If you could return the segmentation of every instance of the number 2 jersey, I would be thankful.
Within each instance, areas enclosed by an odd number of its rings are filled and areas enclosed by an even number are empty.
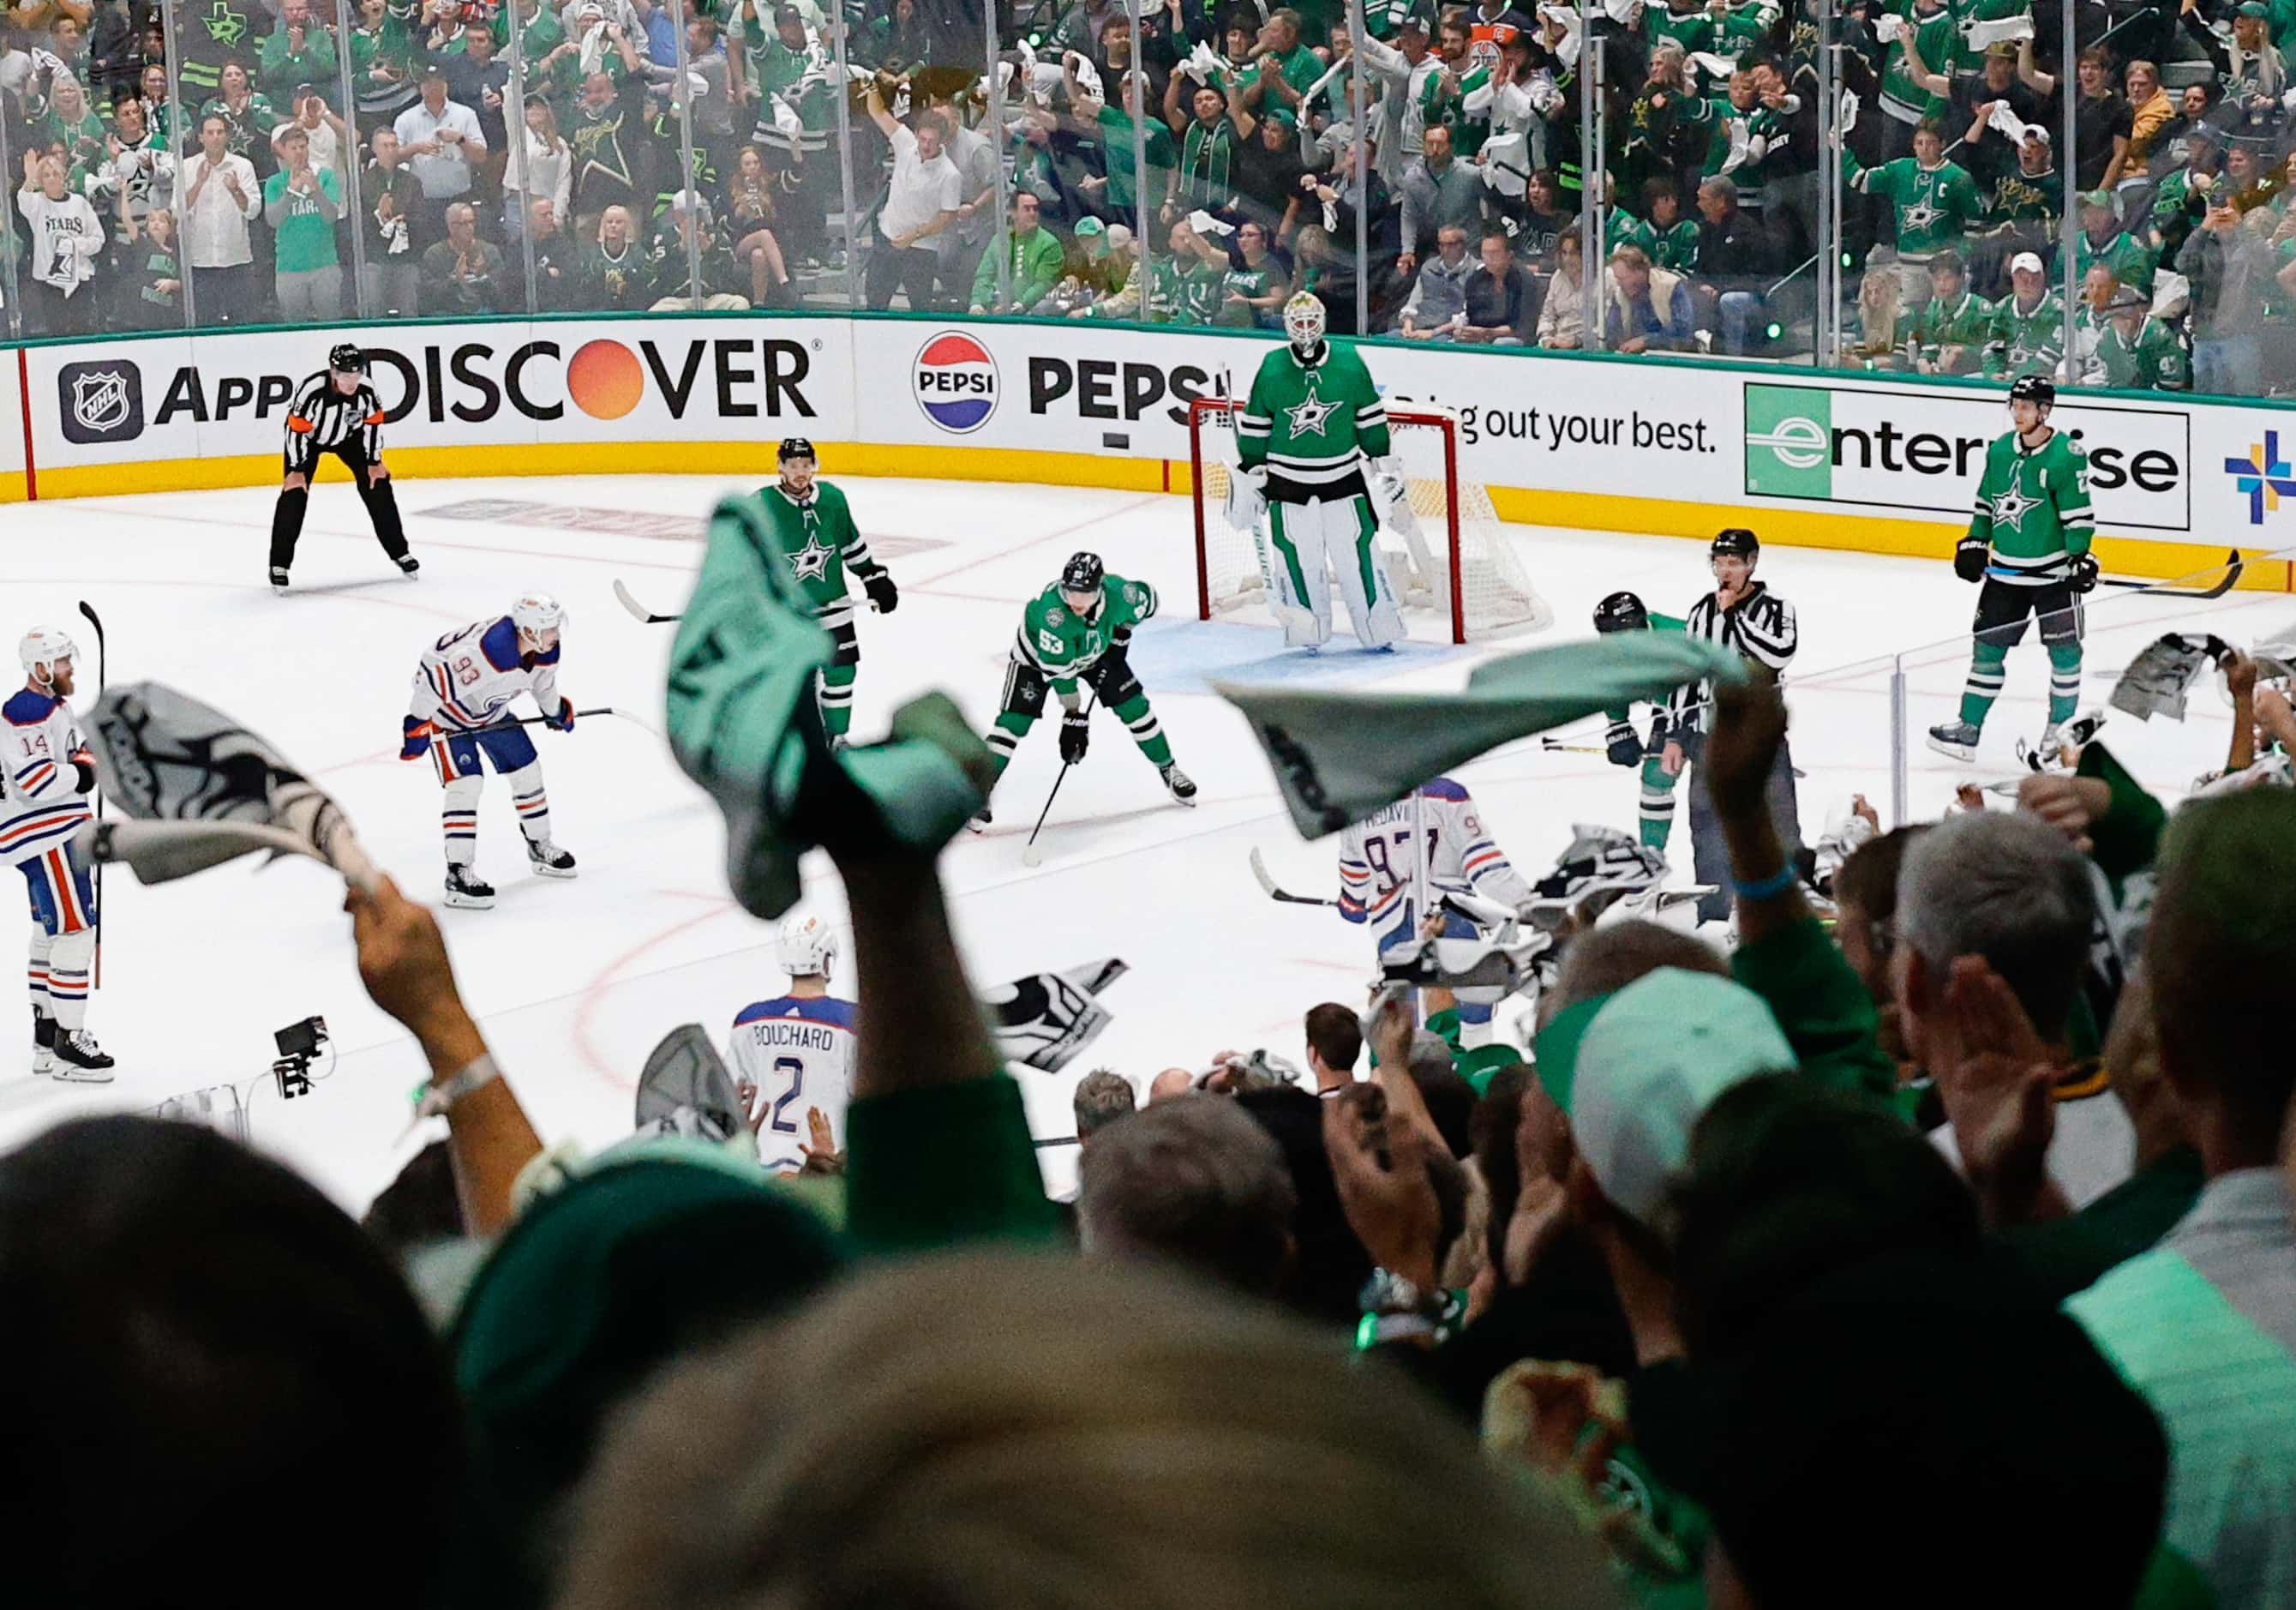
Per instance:
[[[1430,899],[1438,901],[1443,894],[1469,892],[1513,909],[1531,900],[1533,892],[1485,831],[1472,796],[1456,782],[1439,776],[1420,787],[1418,808],[1409,797],[1344,830],[1339,851],[1340,914],[1351,923],[1367,923],[1381,934],[1382,949],[1410,936],[1423,917],[1414,904],[1414,887],[1420,867],[1418,830],[1423,827]]]
[[[475,730],[500,721],[517,695],[530,692],[544,713],[556,714],[561,702],[555,681],[562,645],[554,644],[545,653],[521,653],[518,629],[507,615],[470,625],[439,640],[421,656],[414,681],[411,714],[444,730]]]
[[[827,1120],[839,1150],[844,1147],[846,1115],[851,1095],[856,1043],[854,1003],[834,998],[783,996],[751,1004],[736,1015],[729,1047],[735,1073],[755,1087],[767,1113],[757,1136],[761,1163],[772,1170],[797,1170],[804,1162],[801,1147],[808,1142],[808,1110],[818,1107]]]
[[[61,847],[92,814],[87,796],[80,793],[74,756],[88,759],[74,714],[66,702],[28,687],[15,692],[0,709],[4,715],[7,749],[4,776],[0,776],[0,860],[17,866]]]

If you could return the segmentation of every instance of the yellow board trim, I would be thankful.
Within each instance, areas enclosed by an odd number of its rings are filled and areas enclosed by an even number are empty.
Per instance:
[[[1757,529],[1766,544],[1948,560],[1964,524],[1804,509],[1776,505],[1723,505],[1602,494],[1490,487],[1496,513],[1509,522],[1704,539],[1734,521]],[[757,440],[661,443],[571,442],[390,448],[387,456],[398,473],[413,477],[466,478],[605,474],[715,473],[765,478],[772,470],[773,442]],[[817,443],[833,475],[894,476],[1187,493],[1192,472],[1185,461],[972,446]],[[42,499],[261,486],[276,483],[283,462],[276,454],[41,469],[37,488]],[[2144,541],[2104,536],[2094,544],[2103,568],[2117,575],[2170,579],[2200,575],[2223,562],[2223,546],[2186,542]],[[2243,589],[2296,593],[2296,565],[2274,560],[2245,570],[2237,586]],[[25,498],[25,476],[0,474],[0,502]],[[331,458],[322,463],[321,481],[348,479]]]

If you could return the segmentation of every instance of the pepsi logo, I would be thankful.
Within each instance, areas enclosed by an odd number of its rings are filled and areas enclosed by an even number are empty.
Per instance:
[[[986,348],[972,336],[960,333],[946,333],[931,337],[922,349],[913,366],[913,392],[924,415],[943,431],[965,434],[980,428],[995,413],[999,388],[996,362]]]

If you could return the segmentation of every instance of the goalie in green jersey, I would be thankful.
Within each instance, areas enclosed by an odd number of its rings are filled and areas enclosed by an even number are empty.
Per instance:
[[[1405,635],[1398,606],[1376,551],[1378,529],[1366,471],[1400,488],[1401,467],[1392,457],[1384,403],[1356,349],[1326,341],[1324,306],[1313,293],[1302,292],[1283,307],[1287,343],[1263,358],[1235,431],[1242,468],[1229,478],[1229,521],[1241,530],[1267,531],[1261,552],[1274,607],[1289,646],[1318,649],[1330,638],[1334,577],[1361,643],[1369,649],[1389,649]]]
[[[1935,752],[1966,761],[1973,760],[1986,717],[2005,685],[2007,653],[2024,637],[2028,614],[2038,614],[2051,667],[2047,724],[2038,749],[2053,752],[2060,728],[2075,712],[2081,684],[2083,622],[2079,598],[2096,585],[2098,565],[2089,550],[2095,529],[2085,451],[2070,436],[2049,426],[2056,390],[2046,377],[2026,374],[2010,387],[2009,404],[2013,430],[1990,444],[1970,528],[1956,547],[1955,571],[1964,580],[1984,583],[1974,617],[1972,658],[1957,719],[1930,728],[1927,744]]]
[[[986,738],[1000,777],[1018,746],[1043,712],[1048,686],[1064,708],[1058,747],[1064,766],[1082,761],[1089,741],[1089,716],[1078,690],[1082,683],[1125,724],[1144,756],[1157,768],[1175,802],[1193,807],[1198,787],[1174,762],[1168,741],[1128,660],[1128,644],[1136,627],[1156,612],[1159,599],[1151,585],[1107,573],[1098,554],[1082,551],[1071,555],[1059,579],[1026,604],[1006,673],[1000,712]],[[976,830],[993,820],[985,802],[974,818]]]
[[[816,678],[816,698],[824,730],[833,747],[844,747],[849,728],[860,650],[847,575],[858,579],[873,611],[890,615],[898,605],[898,590],[889,572],[874,558],[853,521],[843,492],[833,485],[816,480],[817,456],[809,439],[791,437],[780,444],[777,455],[780,480],[757,494],[768,528],[773,531],[820,624],[831,634],[836,645],[832,661]]]

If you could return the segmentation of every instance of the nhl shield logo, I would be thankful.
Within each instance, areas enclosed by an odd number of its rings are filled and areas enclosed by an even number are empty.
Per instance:
[[[140,368],[132,359],[117,358],[66,364],[58,375],[59,410],[62,432],[66,441],[80,445],[129,440],[143,433],[144,420]]]

